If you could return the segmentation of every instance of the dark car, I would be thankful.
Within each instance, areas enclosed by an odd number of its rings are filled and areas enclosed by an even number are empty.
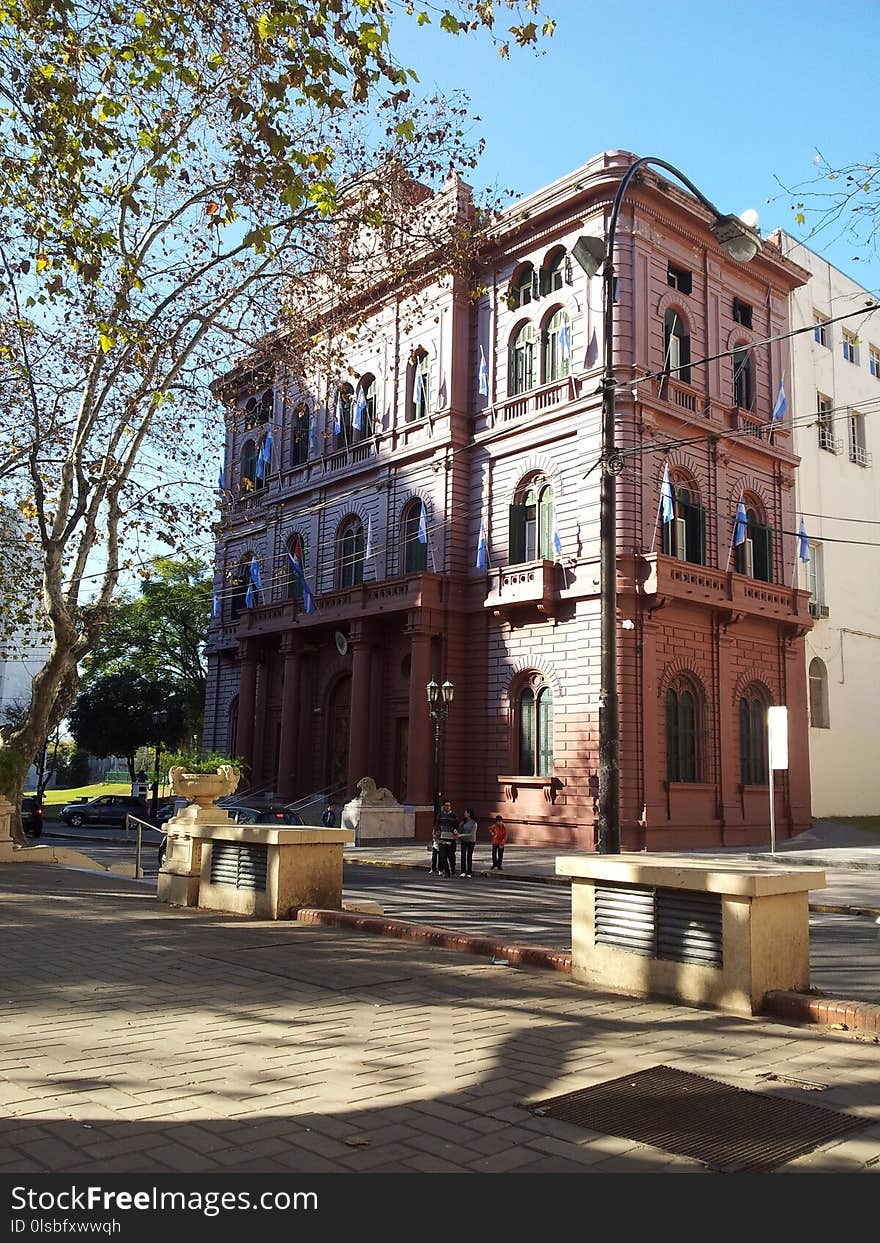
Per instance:
[[[241,804],[227,804],[223,808],[237,824],[271,824],[293,826],[304,826],[304,821],[298,813],[280,805],[264,807],[253,807]]]
[[[35,795],[23,795],[21,803],[21,818],[23,831],[28,836],[34,838],[41,837],[43,830],[43,809],[40,799]]]
[[[85,824],[91,824],[124,828],[127,816],[131,815],[146,821],[151,822],[148,804],[141,798],[130,796],[108,794],[99,796],[93,799],[66,804],[61,810],[60,817],[63,823],[76,827]]]

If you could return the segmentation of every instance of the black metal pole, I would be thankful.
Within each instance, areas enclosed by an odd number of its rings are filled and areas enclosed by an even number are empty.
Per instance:
[[[161,739],[157,739],[155,751],[154,772],[154,777],[152,791],[152,806],[151,811],[153,821],[157,819],[158,800],[159,767],[160,761]]]
[[[440,745],[441,723],[439,711],[435,709],[431,713],[434,723],[434,743],[433,766],[434,808],[435,819],[440,812]]]

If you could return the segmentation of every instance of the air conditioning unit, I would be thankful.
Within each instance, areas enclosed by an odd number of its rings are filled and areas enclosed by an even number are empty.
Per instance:
[[[809,609],[810,615],[814,618],[829,618],[829,607],[816,601],[809,601]]]

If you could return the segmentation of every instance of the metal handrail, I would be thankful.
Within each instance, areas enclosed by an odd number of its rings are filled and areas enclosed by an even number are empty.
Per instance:
[[[286,809],[293,810],[306,806],[318,800],[325,800],[337,795],[344,791],[346,787],[346,783],[342,782],[328,788],[316,791],[295,801],[284,804]]]
[[[135,879],[140,879],[142,874],[141,866],[142,846],[142,833],[144,828],[148,828],[163,834],[167,837],[167,833],[165,829],[132,815],[126,815],[125,829],[127,835],[132,821],[136,827],[135,862]]]

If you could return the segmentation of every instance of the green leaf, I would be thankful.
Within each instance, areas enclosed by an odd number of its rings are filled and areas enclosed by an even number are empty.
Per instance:
[[[441,29],[448,33],[455,35],[459,34],[461,29],[461,24],[450,12],[445,12],[440,21],[440,25]]]

